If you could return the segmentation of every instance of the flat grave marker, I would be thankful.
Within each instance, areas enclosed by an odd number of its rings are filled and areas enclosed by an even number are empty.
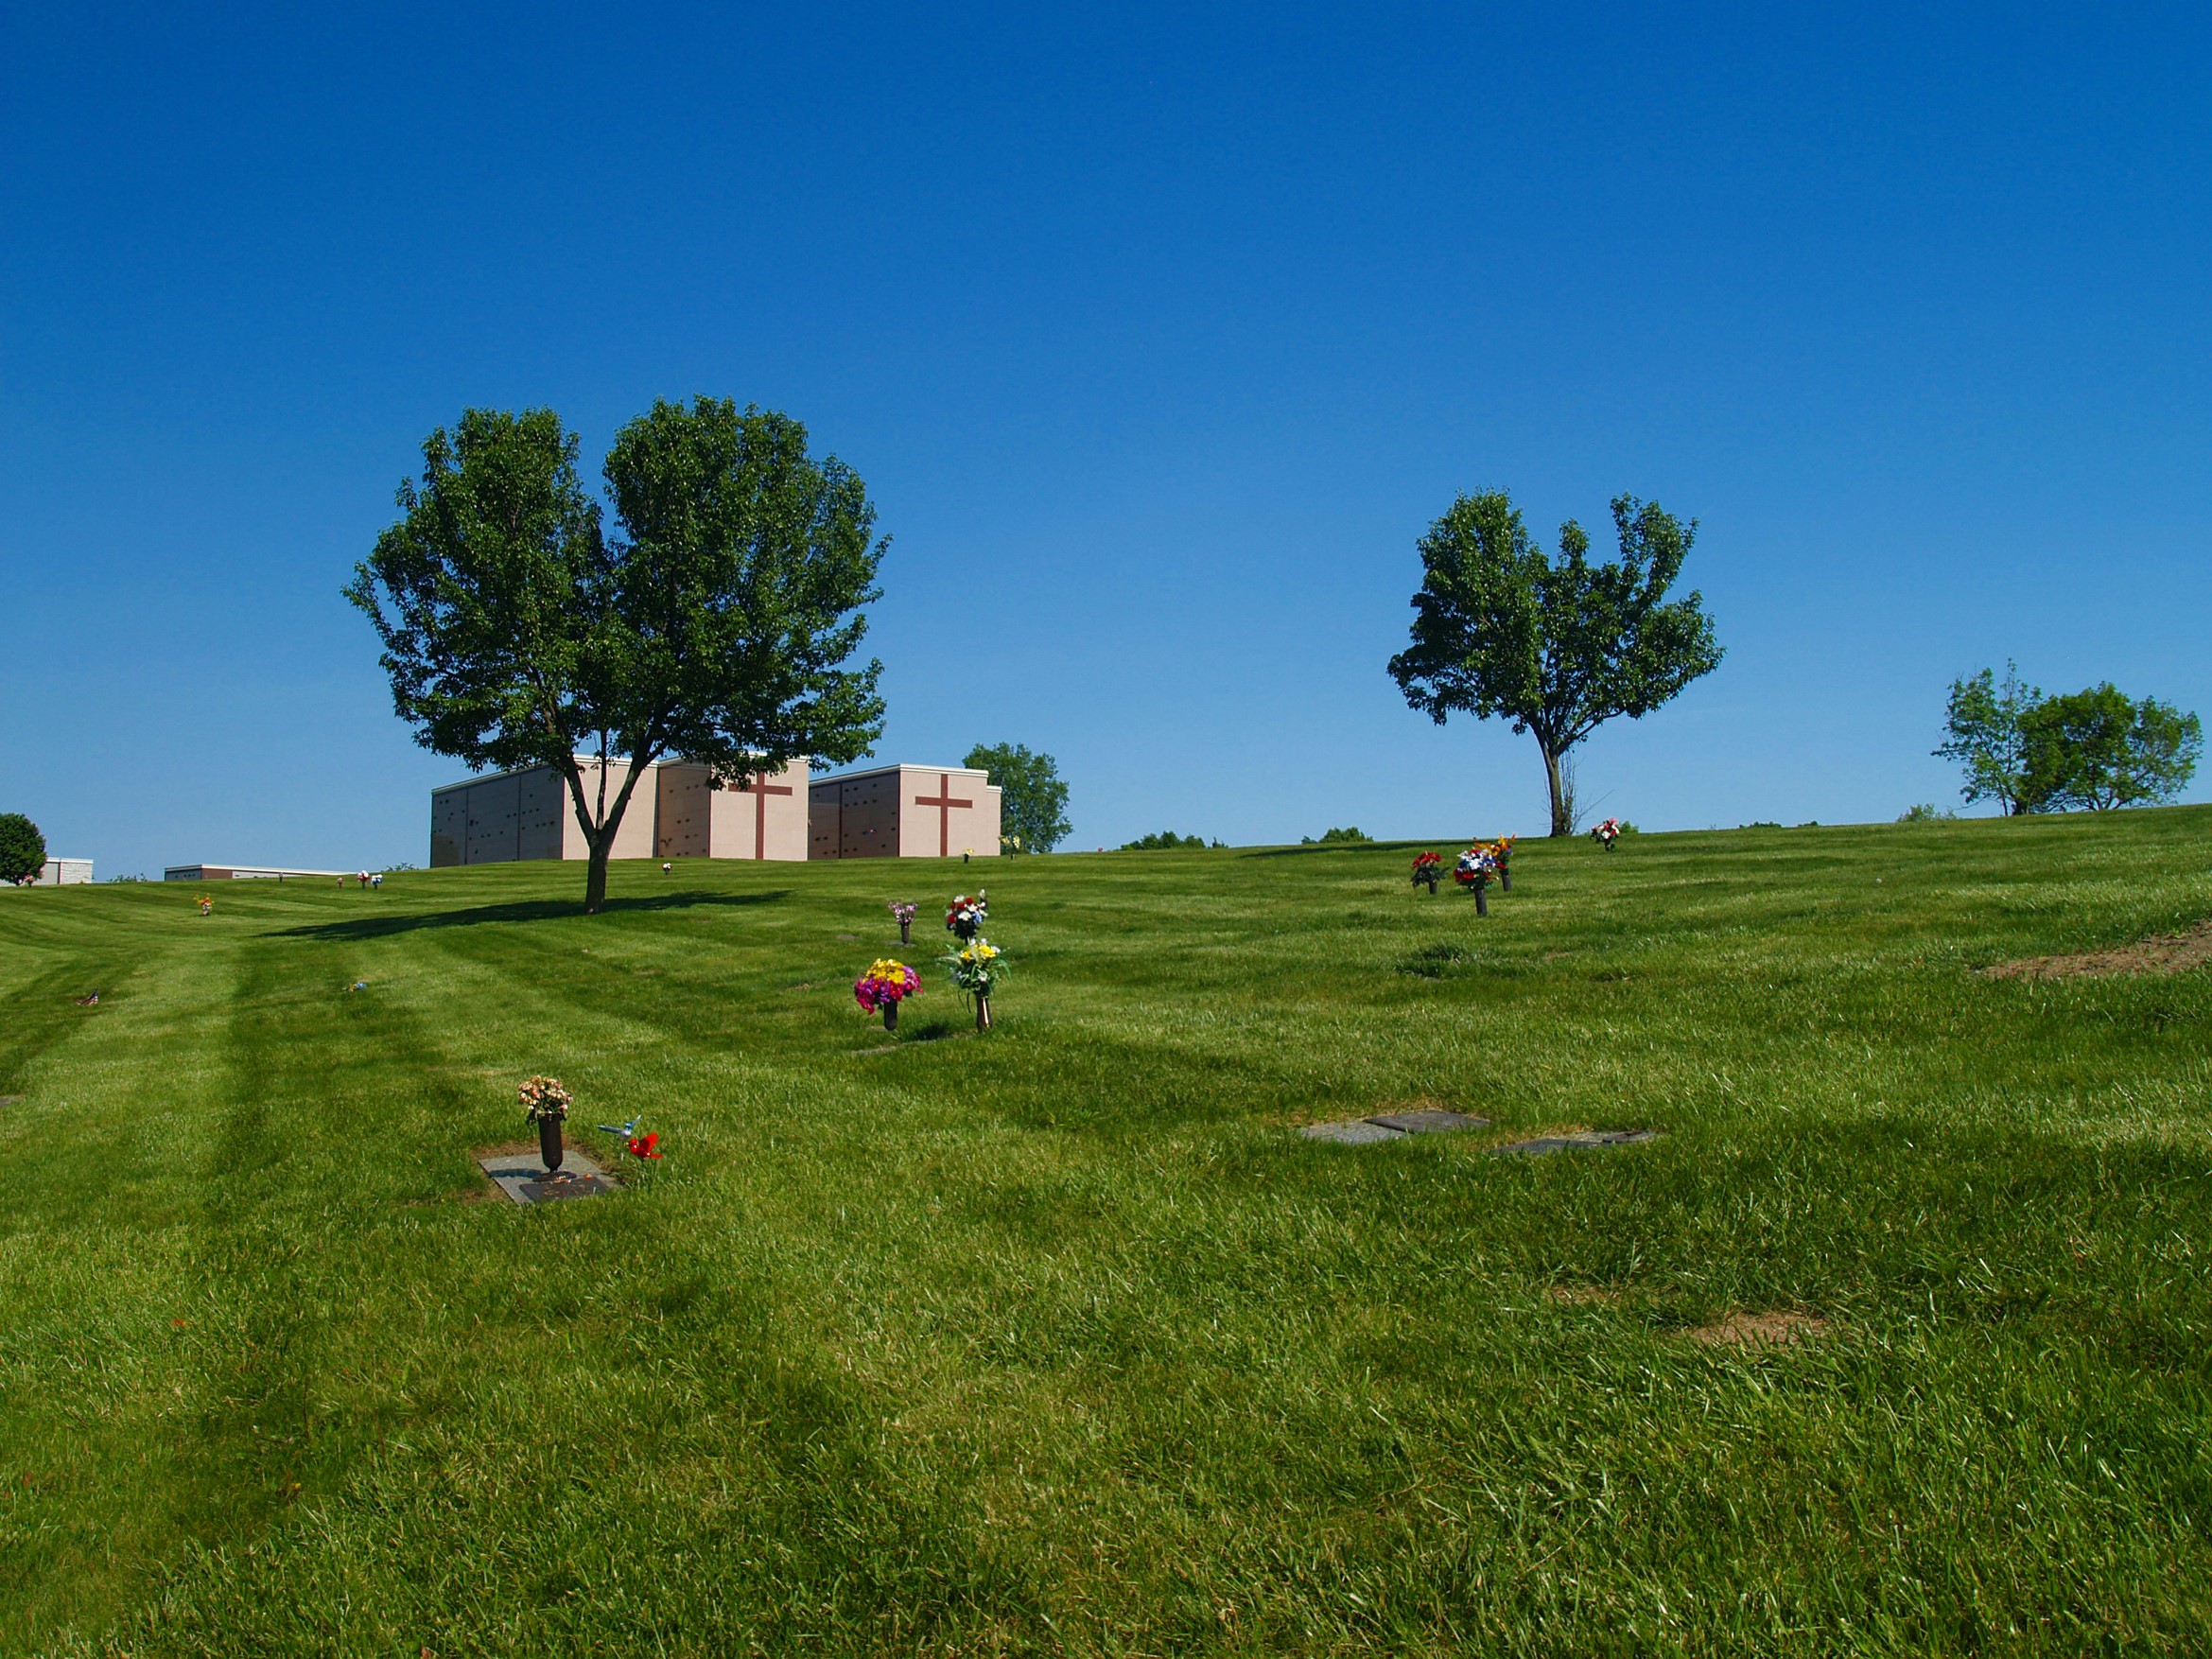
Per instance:
[[[1541,1155],[1575,1147],[1599,1147],[1639,1144],[1656,1139],[1657,1131],[1645,1128],[1632,1130],[1589,1131],[1561,1136],[1543,1137],[1492,1148],[1493,1154],[1516,1154]]]
[[[1441,1109],[1425,1109],[1375,1115],[1367,1118],[1305,1126],[1299,1131],[1303,1137],[1347,1144],[1363,1144],[1398,1139],[1408,1134],[1449,1132],[1488,1126],[1489,1119]]]
[[[1425,1109],[1402,1112],[1371,1115],[1365,1122],[1407,1133],[1448,1132],[1488,1126],[1489,1119],[1440,1109]]]
[[[610,1194],[619,1189],[589,1156],[570,1147],[564,1151],[562,1169],[549,1172],[541,1156],[535,1152],[479,1155],[476,1161],[508,1198],[520,1206]]]

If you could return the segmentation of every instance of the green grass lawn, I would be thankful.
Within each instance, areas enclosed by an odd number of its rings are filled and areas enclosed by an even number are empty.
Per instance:
[[[580,866],[518,865],[395,876],[380,893],[284,885],[154,885],[0,893],[0,1648],[45,1653],[1440,1652],[2203,1652],[2212,1638],[2210,973],[2045,983],[1977,977],[1994,960],[2122,943],[2212,916],[2212,808],[2087,818],[1630,837],[1616,853],[1529,842],[1487,922],[1460,896],[1415,894],[1400,847],[1120,854],[991,864],[617,865],[609,913],[582,917]],[[514,1086],[541,1071],[575,1090],[577,1136],[641,1111],[668,1153],[616,1196],[525,1212],[484,1194],[470,1149],[523,1137]],[[982,1039],[936,967],[942,900],[981,881],[1017,971]],[[890,1051],[848,986],[896,937],[890,898],[914,898],[924,991]],[[1490,1116],[1492,1130],[1350,1148],[1302,1140],[1294,1126],[1420,1100]],[[1650,1126],[1649,1144],[1527,1160],[1486,1148],[1551,1128]],[[1824,1319],[1792,1346],[1709,1347],[1688,1334],[1735,1312]]]

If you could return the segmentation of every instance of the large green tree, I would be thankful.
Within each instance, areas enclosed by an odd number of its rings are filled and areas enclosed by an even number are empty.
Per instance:
[[[401,519],[381,535],[345,594],[377,628],[397,709],[425,746],[478,768],[547,764],[562,775],[588,850],[586,910],[604,904],[609,848],[646,767],[664,757],[705,761],[719,781],[744,781],[804,755],[846,762],[866,753],[882,727],[878,662],[849,670],[887,541],[871,541],[875,514],[860,479],[835,459],[811,460],[803,426],[784,415],[702,397],[688,406],[662,402],[620,430],[603,468],[618,530],[610,534],[577,474],[577,442],[550,410],[472,410],[425,441],[423,477],[400,486]],[[608,760],[631,762],[610,796]]]
[[[2201,720],[2151,696],[2133,701],[2108,681],[2076,693],[2045,698],[2023,715],[2021,722],[2033,786],[2043,802],[2052,807],[2099,811],[2170,800],[2189,783],[2202,749]]]
[[[1723,656],[1698,591],[1671,601],[1666,597],[1694,541],[1696,526],[1625,494],[1611,503],[1620,556],[1611,563],[1591,564],[1588,536],[1574,520],[1562,525],[1556,560],[1536,545],[1507,493],[1461,496],[1418,544],[1424,569],[1408,649],[1392,658],[1387,668],[1410,704],[1442,725],[1454,711],[1510,719],[1513,730],[1535,735],[1545,765],[1553,837],[1575,833],[1560,765],[1573,747],[1606,719],[1647,714],[1716,666]]]
[[[1001,789],[1001,850],[1011,853],[1049,852],[1072,830],[1065,812],[1070,794],[1052,755],[1031,752],[1024,744],[976,745],[964,757],[963,765],[988,773],[992,783]]]
[[[40,874],[47,860],[46,846],[42,832],[30,819],[19,812],[0,813],[0,882],[20,885]]]

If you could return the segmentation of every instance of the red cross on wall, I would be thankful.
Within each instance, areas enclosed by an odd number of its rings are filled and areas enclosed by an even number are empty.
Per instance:
[[[792,795],[794,790],[789,786],[775,786],[766,783],[766,774],[759,774],[744,786],[757,796],[756,860],[765,860],[765,819],[767,797],[771,795]]]
[[[949,774],[940,773],[940,795],[936,797],[915,796],[915,805],[937,807],[940,816],[940,857],[949,857],[949,812],[952,808],[967,808],[975,805],[971,799],[950,797]]]

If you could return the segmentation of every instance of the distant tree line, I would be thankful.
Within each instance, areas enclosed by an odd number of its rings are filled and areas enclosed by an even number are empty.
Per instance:
[[[1966,775],[1959,793],[1968,803],[1995,799],[2008,814],[2076,810],[2097,811],[2169,801],[2189,784],[2203,747],[2200,717],[2149,696],[2134,701],[2108,681],[2071,694],[2050,696],[2020,681],[2014,664],[2000,683],[1990,669],[1953,682],[1946,704],[1945,740],[1932,753],[1960,762]]]

